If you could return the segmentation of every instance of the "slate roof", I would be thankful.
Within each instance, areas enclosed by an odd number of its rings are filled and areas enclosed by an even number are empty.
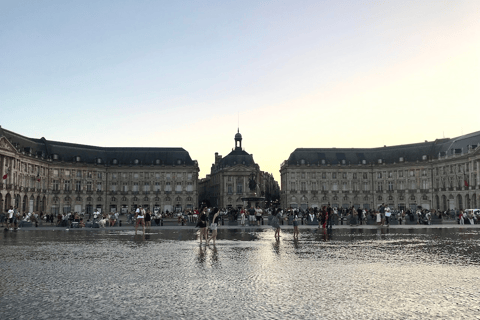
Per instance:
[[[255,164],[255,163],[252,155],[247,153],[246,151],[236,149],[231,151],[228,155],[221,159],[219,163],[220,167],[232,166],[242,164],[246,166],[256,165]]]
[[[440,156],[467,153],[470,148],[474,149],[480,146],[480,131],[450,139],[438,139],[432,142],[427,142],[376,148],[298,148],[290,154],[287,163],[290,165],[302,164],[302,160],[307,164],[317,165],[318,164],[329,164],[334,165],[341,164],[362,164],[365,160],[366,164],[373,163],[377,164],[379,159],[384,163],[399,163],[401,157],[405,161],[412,162],[425,160],[424,155],[429,159],[435,159]]]
[[[165,165],[195,165],[188,152],[182,148],[151,148],[129,147],[102,147],[70,143],[47,140],[44,138],[39,139],[26,137],[0,127],[0,137],[5,136],[18,150],[48,159],[52,159],[57,156],[60,161],[71,162],[76,161],[78,156],[81,163],[99,163],[97,159],[101,159],[101,164],[114,164],[115,159],[117,164],[128,165],[132,164],[145,165],[156,165],[160,164]]]

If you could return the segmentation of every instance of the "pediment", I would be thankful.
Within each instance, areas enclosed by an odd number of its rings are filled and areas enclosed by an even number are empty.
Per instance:
[[[12,152],[17,152],[16,148],[11,144],[9,140],[4,137],[1,137],[0,140],[0,149]]]

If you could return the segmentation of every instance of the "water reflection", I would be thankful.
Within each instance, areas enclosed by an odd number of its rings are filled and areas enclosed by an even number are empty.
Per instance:
[[[301,229],[299,239],[293,239],[292,230],[282,230],[280,241],[273,238],[273,230],[246,228],[235,230],[219,229],[216,246],[199,245],[197,230],[156,230],[135,236],[133,231],[34,231],[5,233],[0,241],[0,306],[0,319],[21,318],[50,319],[79,318],[105,318],[132,319],[184,318],[235,319],[255,318],[350,319],[354,318],[373,319],[471,319],[477,317],[477,308],[480,262],[480,230],[474,229],[338,229]],[[20,306],[10,301],[28,301]]]

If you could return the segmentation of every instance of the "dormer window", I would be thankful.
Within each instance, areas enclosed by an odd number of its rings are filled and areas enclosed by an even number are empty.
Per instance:
[[[303,159],[301,159],[300,162],[301,165],[305,165],[305,160]]]
[[[424,161],[428,159],[428,156],[427,155],[423,155],[422,158],[423,162]]]
[[[404,157],[400,157],[399,160],[399,162],[404,162]]]
[[[97,164],[101,164],[102,163],[102,159],[101,158],[97,158],[96,164],[97,162]]]
[[[155,162],[156,165],[160,165],[161,163],[160,159],[156,159]]]
[[[346,164],[346,160],[342,159],[344,160],[341,160],[342,165],[345,165]]]
[[[135,159],[134,162],[134,164],[139,164],[139,160],[137,159]]]
[[[75,159],[76,162],[80,162],[81,161],[81,157],[80,156],[76,156]]]
[[[112,162],[113,165],[117,165],[118,164],[118,160],[117,159],[113,159]]]
[[[322,159],[321,162],[322,165],[325,165],[326,164],[326,160],[324,159]]]
[[[367,161],[366,160],[362,160],[362,164],[365,165],[367,164]]]
[[[179,165],[183,162],[179,159],[177,161],[178,166]]]
[[[53,154],[52,157],[53,160],[59,160],[59,155],[57,154]]]
[[[379,159],[377,160],[378,164],[382,164],[383,160],[381,159]]]

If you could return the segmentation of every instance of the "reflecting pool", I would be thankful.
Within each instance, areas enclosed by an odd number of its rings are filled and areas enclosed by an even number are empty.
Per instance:
[[[197,229],[151,229],[145,236],[137,235],[131,230],[49,230],[4,232],[0,241],[0,319],[285,319],[479,319],[480,312],[480,229],[452,228],[421,229],[335,229],[330,233],[314,229],[302,230],[298,241],[293,239],[291,230],[282,231],[280,241],[275,241],[272,229],[219,229],[216,246],[199,246]]]

